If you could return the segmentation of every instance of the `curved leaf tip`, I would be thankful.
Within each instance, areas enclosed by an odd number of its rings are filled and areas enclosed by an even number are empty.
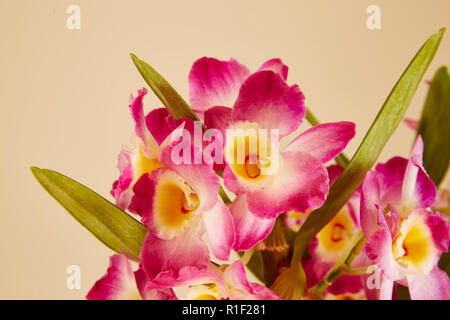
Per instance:
[[[42,187],[75,218],[81,224],[97,238],[107,246],[118,253],[122,253],[131,259],[138,261],[141,248],[147,230],[144,226],[126,213],[104,198],[78,182],[53,170],[31,167],[30,170]]]

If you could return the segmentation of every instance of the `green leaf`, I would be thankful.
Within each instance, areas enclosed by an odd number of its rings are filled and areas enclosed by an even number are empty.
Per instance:
[[[434,183],[438,186],[444,177],[449,166],[450,156],[450,78],[446,67],[441,67],[436,73],[431,83],[422,114],[417,134],[421,134],[424,141],[424,154],[423,158],[424,166]]]
[[[32,167],[31,170],[35,177],[45,190],[69,212],[73,217],[93,234],[97,238],[107,246],[116,252],[124,254],[129,258],[139,262],[139,254],[145,235],[147,231],[145,227],[126,213],[93,191],[70,178],[51,170]]]
[[[201,121],[184,100],[170,84],[155,70],[147,63],[140,59],[132,53],[130,53],[132,59],[136,67],[148,85],[165,106],[172,117],[177,120],[186,117],[196,121]]]
[[[432,60],[438,48],[445,30],[441,29],[427,40],[410,63],[390,93],[355,154],[348,165],[330,189],[327,199],[322,207],[311,213],[297,234],[294,243],[294,252],[291,266],[299,281],[305,278],[304,272],[301,266],[301,258],[309,243],[320,230],[329,223],[345,204],[361,183],[367,171],[372,168],[386,143],[402,119],[407,108],[424,74]],[[299,291],[289,290],[297,295]],[[291,298],[300,299],[296,296]]]

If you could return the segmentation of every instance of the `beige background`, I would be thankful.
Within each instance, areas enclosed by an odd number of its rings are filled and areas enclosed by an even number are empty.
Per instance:
[[[188,93],[187,76],[193,60],[205,55],[226,59],[234,57],[254,70],[264,61],[273,57],[281,57],[290,67],[289,82],[300,84],[314,113],[323,121],[351,120],[357,123],[357,135],[346,153],[352,154],[393,85],[415,53],[428,36],[443,26],[450,26],[450,0],[292,0],[190,1],[36,0],[0,0],[0,104],[2,112],[0,118],[0,175],[1,227],[0,299],[60,299],[83,298],[92,283],[104,273],[111,252],[85,230],[51,198],[34,180],[28,168],[33,165],[60,171],[84,183],[108,198],[111,183],[117,177],[116,158],[121,145],[129,142],[132,130],[127,104],[129,95],[145,84],[131,63],[128,53],[133,52],[149,62],[158,70],[186,97]],[[393,155],[408,155],[414,134],[402,124],[383,152],[382,161]],[[366,8],[371,4],[380,5],[382,12],[382,31],[371,31],[366,28]],[[450,63],[450,38],[448,33],[426,76],[430,78],[440,65]],[[66,288],[66,267],[73,264],[80,265],[82,273],[82,289],[71,291]],[[68,4],[78,4],[81,8],[82,30],[67,30],[66,25]],[[414,118],[419,117],[427,86],[422,84],[407,114]],[[147,108],[161,106],[157,99],[149,95],[146,99]]]

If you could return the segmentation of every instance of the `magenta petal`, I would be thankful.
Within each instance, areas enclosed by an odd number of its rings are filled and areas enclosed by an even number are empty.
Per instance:
[[[245,195],[239,195],[233,202],[230,207],[231,212],[236,230],[236,239],[233,250],[238,251],[247,251],[266,238],[272,230],[276,219],[263,219],[258,217],[249,211],[247,201]]]
[[[175,120],[171,117],[166,108],[160,108],[150,111],[145,118],[146,126],[159,145],[161,145],[166,138],[178,127],[180,126],[183,121],[187,121],[185,119]]]
[[[224,130],[228,128],[231,122],[232,109],[228,107],[216,106],[218,107],[213,107],[209,109],[204,112],[204,120],[205,126],[209,129],[215,129]]]
[[[190,95],[190,99],[191,105],[194,110],[199,110],[204,111],[215,106],[221,106],[232,107],[236,99],[241,85],[250,73],[248,69],[233,59],[226,61],[222,61],[212,58],[203,57],[197,60],[193,65],[189,75]]]
[[[119,208],[123,210],[127,210],[130,204],[133,195],[130,187],[133,180],[133,170],[131,162],[131,156],[130,151],[123,148],[119,154],[117,166],[120,172],[120,178],[114,182],[112,189],[110,193],[115,198],[116,204]]]
[[[339,295],[351,293],[352,294],[356,294],[362,291],[363,290],[363,286],[361,282],[361,276],[349,275],[343,275],[338,279],[328,288],[327,292],[329,292],[335,295]]]
[[[144,117],[143,104],[143,98],[148,92],[146,88],[141,88],[143,89],[138,91],[138,95],[135,99],[132,95],[130,99],[131,103],[129,106],[132,116],[135,122],[135,133],[142,141],[146,141],[146,135],[149,133],[146,133],[146,129]]]
[[[140,293],[144,300],[177,300],[177,297],[175,293],[172,288],[150,289],[146,287],[149,280],[141,266],[134,274],[136,281],[137,286]]]
[[[259,71],[266,70],[270,70],[281,75],[284,80],[287,80],[288,72],[288,67],[284,64],[283,63],[281,59],[277,58],[266,61],[260,68]]]
[[[186,266],[190,266],[202,269],[206,267],[209,261],[209,251],[199,234],[189,229],[189,232],[185,232],[182,236],[168,240],[163,240],[156,237],[150,232],[147,233],[141,251],[141,261],[144,269],[149,278],[152,280],[162,272],[168,271],[178,275],[179,271]]]
[[[405,171],[402,188],[402,200],[404,204],[412,204],[420,208],[425,208],[433,206],[436,200],[437,189],[434,183],[428,175],[423,167],[422,157],[423,155],[423,142],[421,136],[419,135],[414,145]]]
[[[431,232],[435,245],[438,250],[438,256],[442,253],[447,251],[450,245],[450,226],[447,221],[443,219],[442,215],[438,212],[434,214],[430,213],[423,209],[422,214],[426,214],[426,223]]]
[[[225,292],[226,291],[222,276],[219,272],[219,270],[216,271],[205,268],[200,268],[189,266],[187,266],[180,269],[176,275],[173,271],[166,271],[159,274],[152,281],[147,283],[146,289],[157,289],[164,288],[181,287],[215,283]]]
[[[147,94],[147,90],[148,89],[144,88],[138,91],[138,95],[135,99],[131,95],[131,103],[129,106],[132,116],[135,122],[135,133],[137,137],[141,139],[143,146],[144,155],[149,158],[155,158],[157,155],[156,150],[158,149],[158,145],[155,139],[150,133],[147,128],[145,121],[144,113],[143,108],[143,97]]]
[[[366,239],[369,239],[373,234],[379,230],[378,218],[379,214],[380,196],[380,190],[378,177],[377,173],[373,171],[368,171],[363,181],[362,186],[361,198],[360,213],[360,221],[362,229]]]
[[[416,206],[422,208],[428,208],[433,206],[436,202],[437,190],[436,186],[430,177],[428,176],[423,167],[418,167],[417,177],[415,183],[415,187],[413,195],[413,200]]]
[[[378,178],[379,183],[380,187],[381,197],[385,196],[384,195],[389,189],[403,180],[407,165],[408,165],[408,160],[404,158],[400,157],[394,157],[390,159],[385,163],[377,164],[376,168],[376,172],[379,173]]]
[[[327,171],[329,176],[329,180],[330,186],[334,184],[334,183],[342,172],[344,168],[339,165],[329,165],[331,166],[327,166]]]
[[[110,257],[110,264],[105,275],[95,283],[88,293],[86,297],[87,300],[119,300],[127,298],[126,295],[131,285],[135,281],[132,268],[127,258],[123,255],[116,254]]]
[[[260,128],[269,130],[274,129],[278,129],[281,137],[285,136],[296,130],[301,123],[306,111],[304,104],[304,96],[297,85],[290,86],[283,80],[281,76],[271,71],[260,71],[251,75],[243,84],[240,90],[239,95],[233,109],[233,121],[248,121],[258,123]]]
[[[230,209],[222,202],[218,202],[211,210],[204,212],[202,216],[211,249],[216,257],[221,260],[229,260],[230,252],[235,240],[235,229],[232,217],[230,213]]]
[[[217,106],[209,109],[204,112],[204,123],[207,128],[209,133],[213,132],[212,137],[208,139],[208,144],[216,144],[220,146],[222,151],[224,146],[226,134],[225,130],[229,127],[231,123],[232,109],[228,107]],[[222,152],[222,156],[217,156],[217,160],[215,160],[214,167],[214,171],[220,171],[224,170],[225,166],[225,160]],[[211,151],[211,156],[216,157],[216,150]],[[220,138],[218,138],[215,134],[221,134],[221,140],[215,141]]]
[[[142,217],[142,221],[147,227],[152,215],[153,205],[153,199],[155,191],[156,186],[154,181],[150,177],[148,173],[146,173],[136,182],[133,188],[133,195],[130,206],[130,210],[138,214]],[[155,172],[157,173],[163,169],[156,169]]]
[[[335,157],[344,150],[348,143],[355,136],[355,124],[351,122],[338,122],[336,123],[329,123],[318,125],[304,132],[291,142],[284,150],[289,151],[303,152],[308,153],[324,163],[327,162]]]
[[[283,212],[293,211],[302,212],[306,212],[308,209],[313,210],[321,206],[324,202],[329,189],[329,183],[327,171],[321,162],[308,154],[299,152],[282,152],[280,155],[280,168],[271,186],[264,189],[247,193],[247,199],[250,211],[262,218],[274,218]]]
[[[446,273],[437,267],[436,267],[427,275],[412,274],[407,276],[410,295],[412,300],[450,300],[450,279]]]

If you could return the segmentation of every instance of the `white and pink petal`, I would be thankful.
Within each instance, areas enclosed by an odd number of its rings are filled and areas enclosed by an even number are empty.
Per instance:
[[[320,161],[306,153],[296,152],[281,152],[280,159],[279,172],[274,177],[272,184],[264,189],[253,191],[247,193],[247,198],[249,210],[261,218],[276,218],[279,214],[293,210],[297,212],[305,212],[308,210],[313,210],[321,206],[324,202],[329,189],[329,183],[327,170]]]
[[[131,113],[135,123],[135,133],[137,137],[141,140],[143,151],[144,156],[148,158],[156,158],[159,153],[159,145],[149,131],[148,131],[145,119],[143,108],[143,97],[147,94],[147,90],[148,89],[144,88],[138,91],[138,95],[135,99],[132,94],[130,99],[131,103],[129,106]]]
[[[123,255],[116,254],[110,257],[110,264],[105,275],[97,281],[87,294],[86,299],[91,300],[118,300],[141,299],[135,280],[131,265],[127,258]]]
[[[162,240],[152,234],[152,232],[148,232],[144,241],[141,252],[141,262],[144,270],[151,282],[160,274],[166,272],[173,273],[173,277],[178,277],[179,271],[188,266],[200,269],[206,268],[210,260],[208,248],[201,238],[200,233],[195,230],[187,229],[190,232],[186,232],[182,235],[171,240]]]
[[[261,129],[272,130],[278,130],[280,138],[289,134],[297,129],[306,113],[306,109],[304,105],[304,96],[297,85],[289,86],[280,75],[268,70],[266,71],[259,71],[251,75],[243,84],[233,109],[233,122],[240,121],[248,121],[257,123]]]
[[[190,102],[193,109],[197,111],[204,111],[212,107],[217,106],[232,107],[238,95],[239,90],[242,84],[251,72],[244,66],[240,64],[235,60],[223,61],[213,58],[204,57],[197,60],[193,65],[189,75],[190,95]]]
[[[246,195],[239,195],[233,202],[230,207],[231,214],[233,218],[236,231],[236,240],[233,249],[236,251],[246,251],[252,248],[257,244],[265,239],[271,232],[275,223],[275,219],[264,219],[257,216],[248,210],[248,205]]]
[[[348,143],[355,135],[355,124],[351,122],[347,122],[343,121],[343,122],[320,124],[302,133],[287,146],[283,151],[291,151],[308,153],[322,162],[325,163],[334,158],[345,149]]]
[[[219,259],[224,261],[229,259],[231,250],[233,247],[235,240],[235,225],[229,208],[222,202],[218,201],[214,207],[208,211],[202,213],[202,218],[208,238],[211,249],[214,255]]]
[[[416,274],[412,274],[407,276],[408,284],[410,295],[412,300],[450,300],[450,279],[446,273],[437,267],[435,267],[429,274],[425,275]]]
[[[267,61],[260,67],[258,71],[269,70],[279,74],[284,80],[287,80],[288,72],[288,66],[283,63],[281,59],[277,58],[275,58]]]

